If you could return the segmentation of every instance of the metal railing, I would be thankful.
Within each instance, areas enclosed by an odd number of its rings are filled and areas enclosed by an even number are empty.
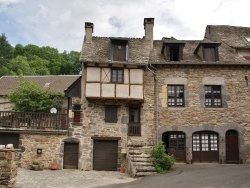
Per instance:
[[[0,127],[15,128],[39,129],[60,130],[66,130],[68,129],[67,122],[67,114],[52,114],[48,113],[32,112],[22,112],[4,111],[0,111]]]

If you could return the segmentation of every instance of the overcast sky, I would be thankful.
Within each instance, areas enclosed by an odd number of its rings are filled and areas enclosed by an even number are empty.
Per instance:
[[[250,5],[250,0],[0,0],[0,33],[5,33],[10,43],[14,46],[19,43],[23,45],[32,44],[40,46],[50,46],[56,48],[62,52],[65,50],[69,52],[70,50],[80,51],[85,31],[84,26],[85,21],[94,23],[94,36],[103,36],[108,37],[113,36],[142,38],[144,34],[143,19],[151,17],[155,18],[154,31],[154,39],[159,39],[172,36],[178,39],[182,39],[199,40],[203,38],[206,25],[230,25],[250,27],[250,13],[249,9]]]

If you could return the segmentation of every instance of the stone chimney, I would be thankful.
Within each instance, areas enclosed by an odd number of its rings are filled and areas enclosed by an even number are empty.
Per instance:
[[[145,40],[147,40],[151,42],[151,48],[153,48],[153,32],[154,22],[154,18],[144,18],[144,23],[145,37],[144,35]]]
[[[87,43],[91,43],[92,41],[92,35],[94,27],[94,24],[90,22],[85,22],[85,42]]]

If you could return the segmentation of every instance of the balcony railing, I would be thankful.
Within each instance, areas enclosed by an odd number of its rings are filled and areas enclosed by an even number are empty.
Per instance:
[[[128,135],[131,136],[141,136],[141,124],[139,123],[129,123],[128,126]]]
[[[35,129],[56,130],[66,130],[68,129],[67,122],[67,114],[52,114],[48,113],[32,112],[20,112],[4,111],[0,111],[0,127],[13,128],[18,128]]]

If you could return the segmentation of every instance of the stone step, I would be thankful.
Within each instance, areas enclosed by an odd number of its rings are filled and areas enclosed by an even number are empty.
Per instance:
[[[136,177],[139,177],[153,175],[157,173],[155,172],[138,172],[137,174],[136,172]]]
[[[137,172],[155,172],[156,171],[155,168],[156,167],[150,166],[136,166]]]
[[[133,165],[136,166],[153,166],[153,162],[133,162]]]
[[[151,158],[147,158],[137,157],[133,157],[132,155],[131,160],[132,158],[132,162],[153,162],[153,159]]]
[[[141,153],[143,154],[132,154],[131,156],[136,158],[140,157],[138,158],[151,158],[152,157],[151,154],[147,154]]]

